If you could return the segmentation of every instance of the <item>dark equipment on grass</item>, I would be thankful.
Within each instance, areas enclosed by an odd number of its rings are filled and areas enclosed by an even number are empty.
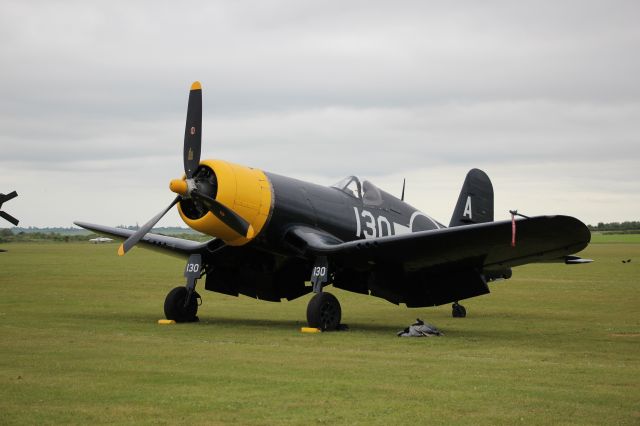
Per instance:
[[[397,337],[425,337],[440,336],[444,334],[433,325],[426,323],[419,318],[417,318],[415,323],[401,331],[397,333]]]
[[[12,199],[17,197],[18,195],[16,191],[12,191],[12,192],[8,194],[4,194],[0,193],[0,208],[1,210],[3,204],[8,201]],[[15,226],[17,226],[19,222],[19,220],[7,213],[2,211],[0,211],[0,216],[11,223]]]
[[[457,301],[453,303],[452,308],[452,317],[457,318],[462,318],[466,317],[466,310],[465,306],[460,305]]]
[[[591,233],[581,221],[569,216],[540,216],[494,222],[494,200],[492,183],[486,173],[476,168],[467,174],[448,228],[404,201],[404,184],[400,199],[355,176],[350,176],[329,187],[319,185],[220,160],[200,160],[202,124],[202,90],[199,82],[194,82],[189,95],[183,150],[184,177],[170,181],[170,189],[176,195],[169,205],[136,231],[78,222],[77,226],[124,241],[117,251],[122,256],[137,244],[188,259],[185,268],[186,285],[170,291],[165,300],[165,316],[179,322],[196,321],[199,296],[195,291],[196,281],[206,275],[204,289],[234,296],[241,294],[266,301],[292,300],[311,292],[315,293],[307,308],[307,320],[310,327],[332,330],[339,328],[342,312],[338,299],[323,290],[329,285],[349,291],[379,297],[396,304],[404,303],[407,307],[424,307],[453,303],[453,316],[466,316],[466,310],[457,301],[489,293],[488,282],[511,277],[513,267],[536,262],[584,263],[591,261],[572,255],[587,247]],[[215,238],[203,243],[148,233],[174,205],[187,226]],[[518,245],[512,244],[512,230],[517,222]]]

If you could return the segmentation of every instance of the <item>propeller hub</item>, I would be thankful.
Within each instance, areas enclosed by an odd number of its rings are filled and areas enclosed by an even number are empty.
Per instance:
[[[171,191],[182,196],[187,196],[188,192],[189,186],[186,180],[178,179],[174,179],[170,181],[169,187]]]

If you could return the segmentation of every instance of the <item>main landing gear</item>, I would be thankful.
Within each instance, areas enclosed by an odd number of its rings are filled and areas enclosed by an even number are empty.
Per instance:
[[[341,307],[336,297],[329,293],[322,291],[323,284],[327,282],[329,277],[329,267],[327,257],[318,257],[312,271],[310,280],[313,286],[313,292],[316,293],[309,302],[307,309],[307,319],[309,327],[321,329],[322,331],[335,330],[339,329],[341,318]]]
[[[314,295],[312,299],[309,302],[307,309],[307,319],[309,327],[318,328],[324,331],[331,330],[337,330],[340,325],[341,317],[341,307],[336,297],[329,293],[325,292],[321,292]]]
[[[189,299],[187,287],[181,286],[173,289],[167,294],[164,305],[164,310],[166,318],[178,322],[196,322],[199,320],[197,316],[198,304],[200,297],[194,290]]]
[[[454,302],[452,306],[452,317],[457,318],[462,318],[466,317],[466,310],[464,306],[459,304],[458,302]]]
[[[177,287],[170,291],[165,299],[164,310],[166,318],[178,322],[195,322],[199,320],[197,316],[198,305],[198,301],[201,300],[200,296],[195,290],[196,280],[202,276],[202,262],[200,254],[194,254],[190,256],[186,266],[184,275],[187,279],[187,284],[182,287]]]

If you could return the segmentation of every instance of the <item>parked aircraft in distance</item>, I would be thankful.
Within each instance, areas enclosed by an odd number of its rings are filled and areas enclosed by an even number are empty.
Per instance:
[[[457,301],[489,293],[489,281],[511,278],[513,267],[538,262],[584,263],[591,261],[574,256],[590,242],[590,232],[580,220],[566,216],[540,216],[494,222],[494,197],[492,184],[486,173],[474,168],[467,174],[448,227],[368,181],[351,175],[334,185],[327,187],[220,160],[201,160],[202,94],[200,83],[194,82],[190,91],[183,149],[184,177],[171,181],[169,189],[177,195],[170,204],[137,231],[79,222],[74,223],[89,230],[124,240],[118,251],[122,256],[137,244],[184,257],[186,284],[169,291],[163,308],[167,318],[181,322],[196,321],[199,295],[195,290],[197,280],[206,275],[204,289],[231,295],[243,295],[269,301],[292,300],[311,292],[315,293],[306,307],[309,326],[329,330],[339,327],[342,311],[338,299],[324,290],[327,285],[358,293],[368,294],[411,307],[423,307],[453,303],[453,316],[466,316],[466,311]],[[153,226],[175,205],[187,226],[214,237],[203,243],[149,233]]]
[[[95,244],[108,243],[112,242],[114,240],[110,238],[100,237],[99,237],[97,238],[89,239],[89,241]]]

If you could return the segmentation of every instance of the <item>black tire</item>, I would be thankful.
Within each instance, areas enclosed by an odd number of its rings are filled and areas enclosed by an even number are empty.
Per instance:
[[[457,318],[462,318],[466,317],[466,311],[465,307],[455,302],[452,306],[452,317]]]
[[[193,322],[198,321],[197,315],[198,306],[197,299],[200,297],[198,293],[194,291],[187,307],[183,306],[187,295],[187,289],[184,287],[176,287],[167,294],[164,305],[164,310],[166,318],[178,322]]]
[[[324,331],[331,330],[335,330],[339,327],[341,319],[341,307],[339,302],[336,297],[329,293],[325,292],[322,292],[315,295],[309,302],[307,309],[307,319],[309,327],[319,328]]]

